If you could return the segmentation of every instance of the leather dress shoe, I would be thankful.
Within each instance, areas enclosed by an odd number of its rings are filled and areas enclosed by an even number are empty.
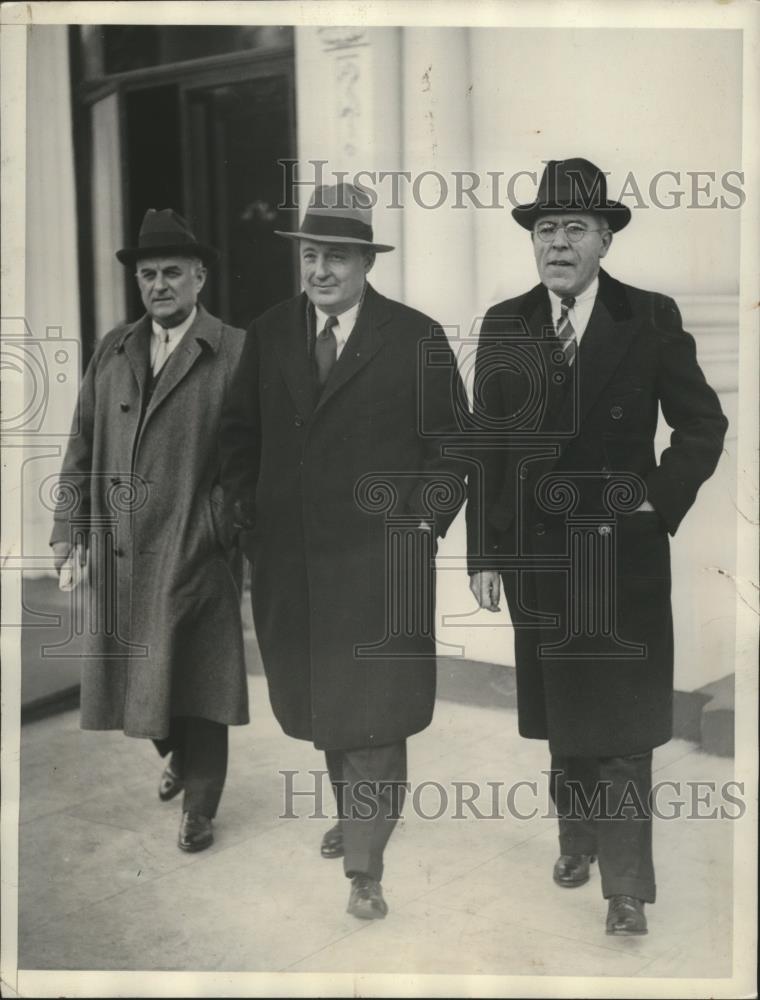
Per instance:
[[[158,794],[161,801],[166,802],[171,800],[183,790],[184,784],[182,777],[173,769],[171,763],[166,766],[163,772],[160,780]]]
[[[344,853],[343,832],[339,821],[323,835],[320,850],[322,858],[332,859],[343,857]]]
[[[647,922],[644,912],[644,902],[637,898],[623,894],[610,896],[606,925],[606,932],[609,936],[613,934],[630,935],[643,935],[648,933]]]
[[[388,912],[388,907],[383,897],[382,888],[379,881],[366,875],[361,874],[353,876],[347,912],[360,919],[383,919]]]
[[[563,855],[559,857],[554,866],[553,873],[553,879],[556,884],[562,887],[577,887],[588,882],[590,875],[590,863],[596,860],[595,855],[579,854]]]
[[[179,831],[178,844],[180,849],[189,852],[197,852],[205,849],[213,843],[212,820],[202,815],[191,812],[184,812],[182,818]]]

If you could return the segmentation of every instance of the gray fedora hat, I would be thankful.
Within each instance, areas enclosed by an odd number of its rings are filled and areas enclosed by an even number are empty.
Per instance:
[[[321,243],[351,244],[372,249],[379,253],[392,251],[395,247],[374,242],[371,208],[367,194],[349,183],[326,185],[315,188],[306,211],[300,230],[293,232],[275,231],[278,235],[294,239],[309,239]]]

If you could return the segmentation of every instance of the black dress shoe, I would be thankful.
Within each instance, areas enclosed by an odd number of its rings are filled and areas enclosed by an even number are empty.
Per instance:
[[[343,832],[339,821],[324,834],[321,844],[320,853],[323,858],[331,859],[343,857],[344,853]]]
[[[648,933],[647,922],[644,912],[644,902],[637,898],[623,894],[610,897],[606,925],[606,931],[608,935],[614,934],[627,935],[643,935]]]
[[[558,886],[565,887],[577,887],[588,882],[590,875],[590,863],[596,860],[595,855],[577,854],[561,855],[555,863],[553,871],[553,879]]]
[[[171,763],[166,766],[161,776],[158,793],[160,800],[164,802],[171,800],[183,790],[184,784],[182,777],[173,769]]]
[[[380,882],[366,875],[361,874],[353,876],[347,912],[360,919],[383,919],[388,912],[388,907],[384,899]]]
[[[191,812],[184,812],[181,821],[178,840],[179,849],[189,852],[197,852],[205,849],[213,843],[212,820],[199,814]]]

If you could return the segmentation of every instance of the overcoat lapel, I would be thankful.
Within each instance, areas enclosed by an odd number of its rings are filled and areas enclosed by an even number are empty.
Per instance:
[[[275,337],[276,350],[286,384],[299,413],[306,418],[312,414],[314,407],[314,390],[312,370],[308,352],[307,335],[307,314],[308,300],[305,293],[291,301],[289,310],[284,313],[280,327]]]
[[[196,318],[166,362],[165,368],[162,372],[146,410],[144,423],[147,423],[152,415],[188,374],[205,349],[218,350],[221,337],[220,321],[210,315],[199,304]]]
[[[355,326],[331,372],[319,398],[316,408],[318,412],[337,391],[370,361],[384,344],[382,329],[388,319],[384,304],[384,299],[368,285]]]
[[[577,399],[573,399],[573,393],[569,392],[565,397],[559,426],[570,426],[577,421],[578,431],[582,429],[584,420],[602,390],[609,381],[628,350],[635,331],[634,319],[627,300],[621,287],[604,272],[600,270],[598,294],[587,327],[581,340],[577,361]],[[572,415],[575,406],[577,416]]]
[[[583,423],[592,406],[624,357],[635,334],[635,321],[622,285],[600,269],[598,294],[588,324],[582,338],[576,362],[575,383],[571,380],[569,389],[553,396],[550,384],[548,388],[547,429],[575,429],[576,433],[582,433]],[[542,336],[546,345],[546,325],[551,323],[548,293],[544,290],[543,296],[535,298],[536,306],[530,322],[533,336]],[[548,472],[576,436],[558,436],[558,451],[555,459],[548,460],[545,467]],[[547,346],[546,354],[547,362],[551,347]]]
[[[129,363],[138,386],[141,400],[143,399],[146,389],[149,358],[150,319],[147,314],[126,330],[116,350],[123,350]]]

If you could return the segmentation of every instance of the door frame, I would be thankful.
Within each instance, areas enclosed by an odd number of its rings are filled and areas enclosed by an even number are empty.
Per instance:
[[[118,139],[120,156],[123,163],[127,146],[126,95],[137,90],[176,83],[180,90],[182,157],[187,162],[189,141],[185,93],[196,88],[242,82],[277,75],[287,79],[288,95],[288,130],[290,149],[297,155],[295,80],[295,50],[292,44],[257,50],[251,49],[124,72],[97,79],[72,81],[72,102],[74,108],[76,143],[75,152],[77,166],[82,168],[77,185],[77,203],[80,210],[79,227],[89,251],[81,256],[83,266],[80,271],[80,290],[83,307],[83,320],[89,317],[90,323],[82,323],[83,360],[87,360],[98,338],[107,331],[95,329],[92,247],[94,218],[91,202],[93,138],[92,112],[95,105],[109,95],[115,95],[118,107]],[[127,245],[133,234],[125,232],[130,211],[129,171],[122,170],[120,190],[122,213],[122,245]],[[81,64],[72,36],[71,50],[74,73],[81,72]],[[189,204],[189,179],[186,172],[183,177],[183,202]],[[128,301],[130,277],[124,269],[123,301]],[[299,281],[294,267],[294,286]]]

